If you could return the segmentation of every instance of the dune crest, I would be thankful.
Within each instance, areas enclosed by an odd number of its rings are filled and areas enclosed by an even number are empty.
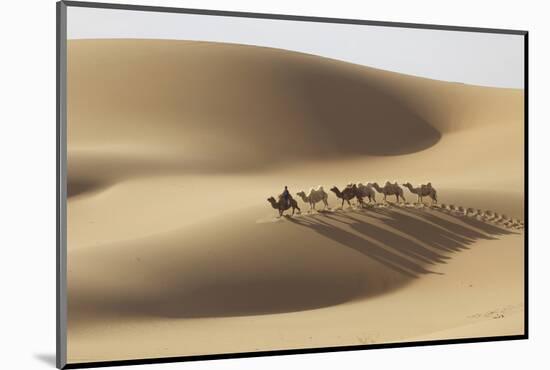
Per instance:
[[[70,40],[68,44],[68,90],[70,98],[68,109],[69,174],[78,190],[69,190],[70,195],[90,188],[78,185],[92,183],[80,168],[90,162],[101,169],[95,176],[103,177],[101,184],[109,184],[131,176],[155,172],[203,173],[256,171],[296,161],[338,159],[360,156],[393,156],[418,152],[433,146],[441,139],[443,133],[497,121],[504,122],[520,118],[523,92],[519,90],[484,88],[418,78],[300,53],[268,48],[231,44],[167,40],[102,39],[98,40]],[[119,149],[114,160],[101,154],[101,147],[85,156],[78,153],[81,148],[93,148],[100,142]],[[155,161],[155,153],[163,158]],[[147,159],[139,153],[147,153]]]
[[[244,316],[294,312],[321,308],[391,292],[424,275],[435,274],[434,269],[450,260],[454,254],[467,249],[478,240],[490,240],[517,233],[477,220],[443,214],[432,210],[396,208],[316,214],[305,217],[288,218],[276,223],[254,223],[250,214],[257,214],[261,209],[255,208],[216,219],[216,233],[207,232],[213,223],[197,225],[189,230],[176,231],[144,238],[72,251],[71,266],[77,272],[69,277],[70,287],[77,286],[69,302],[73,310],[81,315],[91,312],[98,318],[115,315],[148,315],[177,318]],[[93,274],[100,266],[103,274]],[[142,276],[138,285],[133,279]]]
[[[396,155],[414,152],[430,147],[440,139],[440,133],[405,105],[373,84],[355,67],[321,58],[283,50],[237,45],[182,41],[146,40],[70,40],[68,48],[68,88],[71,99],[68,112],[69,152],[104,141],[115,147],[125,147],[130,142],[140,150],[168,152],[174,157],[173,170],[191,172],[234,168],[238,170],[255,170],[260,158],[263,168],[298,159],[331,159],[359,155]],[[129,167],[109,164],[122,177]],[[80,165],[76,156],[69,167],[70,172]],[[254,152],[255,162],[249,161]]]
[[[487,332],[484,313],[510,305],[523,308],[523,90],[485,88],[419,78],[285,50],[205,42],[119,39],[115,40],[71,40],[68,46],[68,203],[67,208],[69,357],[75,361],[105,360],[292,348],[307,348],[370,343],[386,343],[443,334],[478,336],[524,331],[521,314],[506,318],[506,325],[492,324]],[[415,186],[431,182],[437,189],[438,208],[378,206],[334,212],[343,202],[330,189],[355,182],[384,184],[388,181]],[[279,213],[266,199],[278,196],[286,186],[304,212],[311,207],[311,185],[324,186],[318,206],[332,210],[276,220]],[[406,189],[404,196],[408,202],[418,197]]]

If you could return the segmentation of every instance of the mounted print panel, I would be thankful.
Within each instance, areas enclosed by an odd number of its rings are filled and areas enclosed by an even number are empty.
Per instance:
[[[60,4],[60,227],[59,366],[76,367],[94,363],[115,364],[272,354],[500,339],[519,339],[527,337],[525,205],[526,197],[526,32],[283,16],[65,2]]]

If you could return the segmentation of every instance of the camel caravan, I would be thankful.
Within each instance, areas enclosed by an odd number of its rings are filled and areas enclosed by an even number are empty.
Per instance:
[[[426,207],[424,199],[429,198],[431,208],[456,216],[465,216],[475,218],[481,221],[490,222],[510,228],[522,229],[525,224],[521,221],[495,212],[444,204],[438,205],[437,191],[430,182],[415,187],[409,182],[402,184],[403,188],[396,182],[392,183],[387,181],[383,187],[376,183],[350,183],[340,190],[336,185],[329,189],[340,203],[338,209],[343,209],[345,202],[349,208],[353,207],[351,201],[356,199],[356,206],[360,208],[377,207],[382,207],[392,204],[400,206],[417,207]],[[316,211],[316,203],[322,203],[322,211],[330,210],[328,199],[329,194],[324,190],[323,185],[310,189],[308,193],[302,190],[295,194],[309,207],[309,213]],[[297,201],[292,196],[286,185],[283,192],[276,199],[272,196],[267,199],[271,206],[279,212],[279,217],[283,216],[285,211],[292,210],[292,216],[295,212],[302,213]],[[403,187],[416,196],[416,203],[407,203]],[[376,196],[377,192],[383,196],[383,203],[377,203]],[[388,198],[395,199],[395,203],[389,203]]]
[[[351,183],[341,190],[335,186],[330,189],[341,202],[341,208],[346,203],[352,208],[351,201],[355,199],[359,207],[365,207],[368,205],[377,204],[376,197],[377,192],[383,195],[383,201],[387,203],[387,197],[395,196],[396,203],[406,203],[403,188],[396,182],[391,184],[389,181],[381,188],[378,183]],[[301,191],[296,194],[302,201],[308,205],[310,211],[316,210],[316,204],[322,202],[323,204],[323,210],[330,209],[328,202],[328,194],[324,189],[322,185],[315,188],[311,188],[309,192]],[[297,202],[292,196],[286,186],[283,193],[279,195],[277,201],[273,196],[267,199],[271,206],[279,211],[279,215],[282,216],[286,210],[292,209],[293,216],[296,210],[301,212]],[[437,204],[437,193],[430,183],[421,185],[415,188],[409,183],[405,183],[404,186],[417,196],[418,203],[422,203],[424,197],[428,197],[432,200],[432,204]]]

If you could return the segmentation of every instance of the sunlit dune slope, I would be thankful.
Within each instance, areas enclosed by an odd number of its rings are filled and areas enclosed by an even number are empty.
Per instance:
[[[229,44],[166,40],[70,40],[68,48],[68,91],[69,195],[110,184],[128,176],[154,172],[225,173],[261,170],[298,161],[335,159],[367,155],[391,156],[417,152],[435,145],[443,134],[488,126],[498,134],[508,135],[509,123],[521,120],[523,91],[519,90],[483,88],[436,81],[387,72],[320,57],[277,49]],[[492,143],[486,143],[489,156],[496,154]],[[517,148],[506,145],[513,154]]]
[[[68,181],[67,234],[69,358],[75,362],[293,348],[398,342],[411,340],[513,334],[523,333],[523,232],[489,222],[428,209],[388,207],[333,211],[342,204],[328,188],[360,181],[434,183],[441,203],[494,211],[523,219],[523,90],[478,87],[419,78],[295,52],[251,46],[188,41],[186,40],[71,40],[68,44]],[[299,200],[304,215],[276,220],[277,211],[266,201],[288,185],[292,193],[324,184],[332,212],[305,214],[310,206]],[[417,196],[405,190],[406,201],[415,202]],[[494,319],[495,312],[506,316],[505,322]]]

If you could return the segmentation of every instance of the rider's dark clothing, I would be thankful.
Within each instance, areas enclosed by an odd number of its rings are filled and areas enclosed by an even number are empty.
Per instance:
[[[285,189],[282,194],[283,199],[285,200],[286,204],[289,204],[291,198],[290,191],[289,193],[288,189]]]

